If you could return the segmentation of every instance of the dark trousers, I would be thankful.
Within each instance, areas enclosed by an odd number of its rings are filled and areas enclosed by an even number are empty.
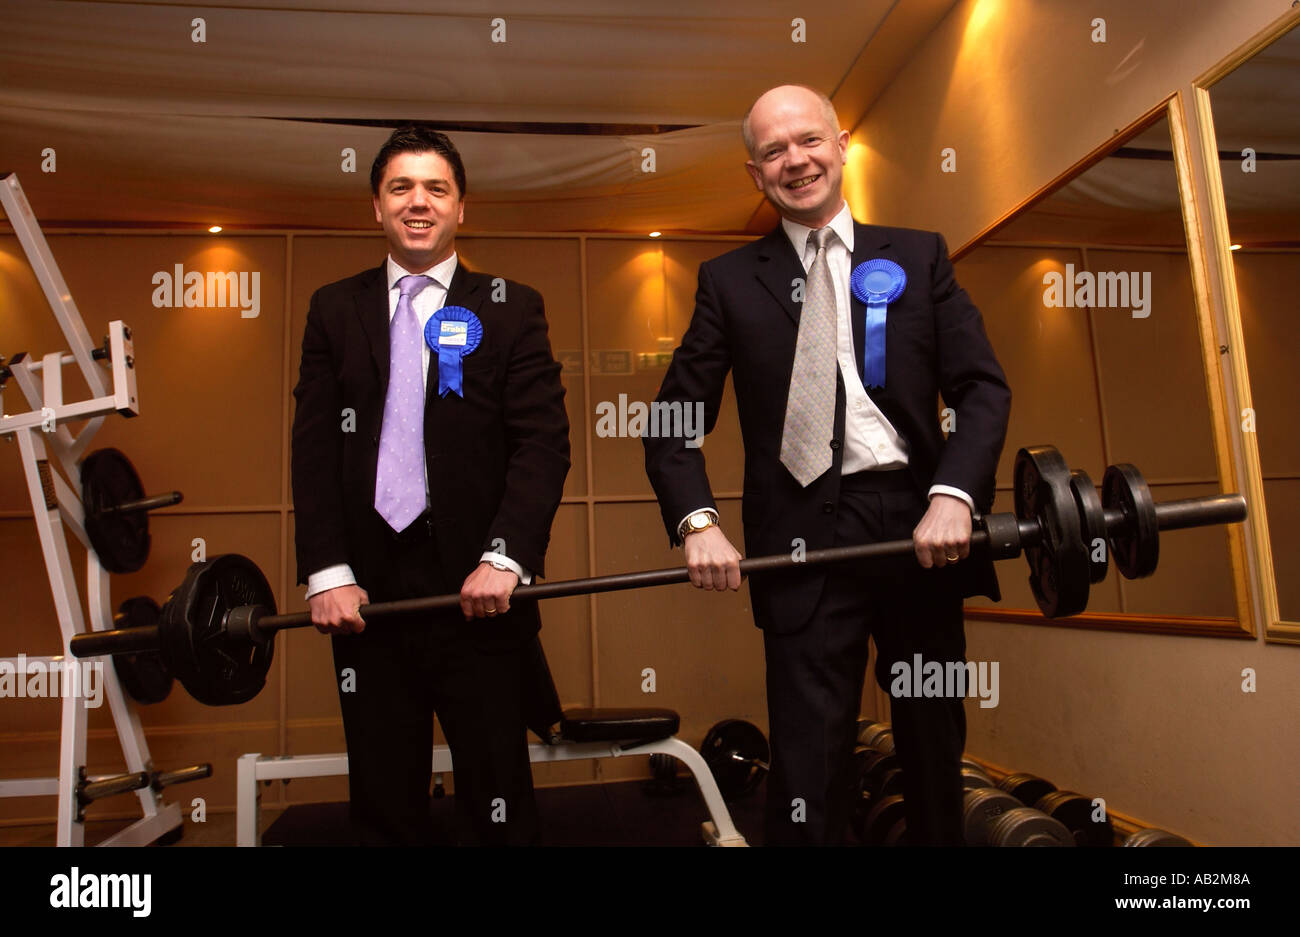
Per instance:
[[[455,801],[463,821],[460,841],[487,845],[530,844],[537,840],[538,824],[525,732],[522,697],[526,679],[524,643],[509,637],[515,626],[510,615],[466,621],[458,610],[368,623],[363,634],[333,637],[333,650],[349,757],[350,806],[355,837],[365,845],[419,845],[434,842],[429,806],[434,712],[446,734],[454,765]],[[365,585],[372,603],[459,591],[461,582],[449,582],[441,572],[435,543],[424,517],[398,536],[388,531],[385,561],[368,565],[383,571]]]
[[[892,669],[897,660],[913,670],[915,653],[925,662],[964,662],[965,646],[961,595],[940,570],[924,571],[912,557],[903,561],[831,567],[813,616],[805,627],[791,634],[764,633],[772,760],[767,786],[766,838],[769,844],[838,844],[844,840],[855,796],[852,753],[868,655],[868,639],[874,637],[878,653],[876,680],[887,693],[895,679]],[[960,761],[965,742],[965,717],[962,698],[909,698],[891,694],[891,720],[898,758],[903,769],[908,841],[913,844],[962,844]],[[909,538],[927,506],[904,471],[857,474],[844,477],[835,531],[837,546]]]

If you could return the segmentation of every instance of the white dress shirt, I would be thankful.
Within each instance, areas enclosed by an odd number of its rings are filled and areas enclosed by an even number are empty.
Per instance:
[[[412,299],[412,308],[416,315],[422,336],[429,319],[445,304],[450,283],[458,264],[458,256],[454,251],[447,259],[421,273],[433,280]],[[357,583],[349,564],[337,564],[308,575],[307,599],[323,591]],[[386,261],[390,323],[395,314],[400,293],[397,281],[411,273],[397,264],[390,255]],[[532,582],[532,574],[506,555],[487,550],[481,557],[481,561],[495,562],[505,566],[518,575],[522,585]],[[432,351],[427,342],[422,342],[422,376],[427,394],[428,372]],[[425,481],[426,507],[429,503],[429,487],[427,470],[424,464],[425,453],[421,450],[421,466]]]

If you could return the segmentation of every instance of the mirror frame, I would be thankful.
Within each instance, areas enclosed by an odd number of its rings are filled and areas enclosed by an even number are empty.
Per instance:
[[[1230,405],[1228,412],[1239,415],[1253,404],[1234,266],[1231,256],[1227,212],[1209,89],[1292,29],[1300,28],[1300,6],[1293,9],[1194,80],[1191,90],[1198,145],[1195,155],[1204,184],[1205,198],[1201,223],[1210,234],[1205,260],[1214,303],[1221,348],[1236,349],[1235,354],[1220,354],[1224,367],[1224,394]],[[1233,418],[1225,426],[1241,487],[1253,509],[1243,527],[1244,550],[1243,563],[1252,620],[1268,642],[1300,644],[1300,621],[1284,620],[1281,616],[1256,432],[1243,430],[1241,420]]]

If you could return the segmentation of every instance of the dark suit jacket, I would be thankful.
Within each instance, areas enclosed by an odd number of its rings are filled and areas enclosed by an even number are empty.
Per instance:
[[[462,360],[463,395],[438,396],[438,355],[431,353],[426,394],[424,435],[433,527],[445,578],[458,589],[486,549],[504,553],[536,575],[542,575],[550,530],[571,461],[560,365],[552,357],[541,295],[528,286],[505,280],[505,302],[492,302],[493,277],[468,271],[458,263],[445,303],[473,310],[484,326],[480,345]],[[377,538],[387,534],[373,506],[381,425],[389,370],[389,303],[384,264],[321,288],[312,297],[306,325],[292,439],[292,467],[299,583],[315,571],[340,563],[349,563],[362,587],[371,579]],[[355,431],[343,431],[345,408],[355,412]]]
[[[780,446],[801,308],[793,299],[793,280],[807,276],[781,225],[769,235],[701,265],[694,317],[667,371],[658,400],[704,401],[706,432],[714,428],[727,372],[732,371],[745,452],[742,512],[746,555],[789,554],[796,536],[811,550],[832,546],[839,499],[846,397],[838,369],[832,469],[803,489],[780,462]],[[922,496],[932,484],[948,485],[970,493],[980,513],[989,511],[993,500],[996,467],[1005,437],[1011,394],[985,333],[980,313],[956,282],[944,239],[935,232],[855,224],[852,267],[878,256],[898,262],[908,277],[904,293],[888,307],[886,338],[886,388],[867,392],[908,445],[910,474]],[[703,449],[686,447],[681,439],[645,436],[646,465],[672,543],[678,542],[676,526],[688,511],[715,504],[705,471]],[[826,567],[750,581],[756,625],[779,632],[796,631],[806,623],[821,591]],[[945,579],[965,595],[983,594],[1001,598],[991,561],[972,561],[944,570]],[[854,297],[851,304],[856,358],[861,366],[865,306]],[[938,417],[938,396],[956,411],[955,429],[945,441]]]

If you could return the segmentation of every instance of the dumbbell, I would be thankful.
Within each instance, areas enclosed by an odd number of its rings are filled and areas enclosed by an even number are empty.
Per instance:
[[[1194,846],[1191,842],[1180,836],[1161,829],[1150,828],[1137,831],[1131,834],[1124,840],[1123,847],[1172,846]]]
[[[1091,799],[1075,792],[1058,790],[1045,795],[1035,803],[1035,808],[1061,822],[1071,833],[1078,846],[1109,847],[1114,845],[1114,829],[1108,816],[1103,811],[1101,820],[1093,819],[1097,809]]]
[[[1041,798],[1050,793],[1056,791],[1056,785],[1040,777],[1027,773],[1015,773],[1006,776],[997,782],[997,787],[1013,796],[1025,806],[1033,807]]]
[[[760,785],[770,769],[771,754],[767,740],[760,729],[751,723],[737,719],[728,719],[715,724],[707,733],[700,747],[700,753],[713,775],[724,798],[729,799],[751,793]]]
[[[963,792],[984,787],[995,787],[995,784],[982,766],[972,761],[963,759],[961,763],[961,773]]]
[[[1076,841],[1070,831],[1059,821],[1037,810],[1025,806],[1014,796],[996,787],[987,787],[967,791],[963,800],[963,834],[967,844],[973,846],[1074,846]]]

